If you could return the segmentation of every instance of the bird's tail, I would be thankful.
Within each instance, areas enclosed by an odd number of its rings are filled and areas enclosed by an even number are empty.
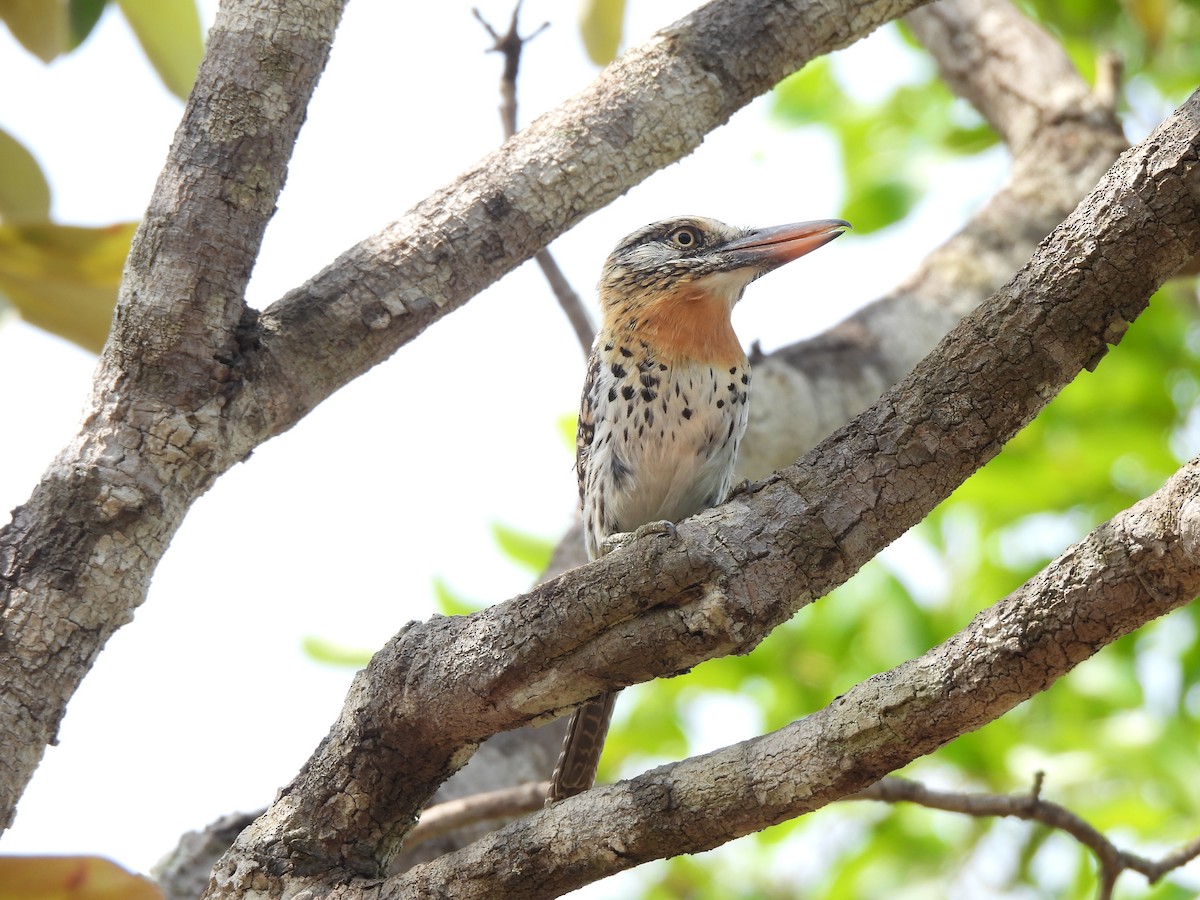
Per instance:
[[[593,784],[618,692],[611,692],[578,707],[570,719],[563,745],[554,770],[547,799],[547,805],[590,789]]]

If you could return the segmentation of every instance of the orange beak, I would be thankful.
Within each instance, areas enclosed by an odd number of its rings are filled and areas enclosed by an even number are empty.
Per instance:
[[[833,240],[852,227],[847,221],[836,219],[826,219],[758,229],[751,229],[718,249],[718,253],[728,265],[727,270],[753,268],[762,274],[794,260],[819,248]]]

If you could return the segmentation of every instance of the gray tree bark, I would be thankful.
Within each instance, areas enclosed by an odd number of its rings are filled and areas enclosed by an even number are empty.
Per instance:
[[[1147,303],[1155,288],[1200,250],[1200,92],[1119,162],[1006,286],[964,320],[899,385],[803,459],[716,509],[680,523],[674,537],[648,538],[476,615],[414,624],[380,651],[356,681],[339,722],[280,800],[241,835],[216,869],[209,898],[303,889],[315,897],[352,897],[369,890],[385,897],[551,897],[646,860],[701,850],[828,803],[1012,708],[1118,637],[1192,599],[1200,587],[1195,463],[1184,468],[1163,491],[1097,530],[1024,587],[930,653],[852,690],[827,708],[778,733],[596,789],[512,824],[464,849],[380,882],[388,854],[435,787],[488,735],[560,713],[599,693],[686,670],[714,656],[748,652],[775,626],[838,585],[923,516],[993,455],[1081,370],[1095,365]]]
[[[347,251],[316,277],[257,315],[244,302],[246,283],[286,172],[287,161],[344,5],[343,0],[223,2],[182,123],[132,250],[110,338],[101,357],[82,430],[51,465],[41,483],[0,534],[0,601],[5,631],[0,650],[0,825],[7,829],[19,797],[56,730],[69,699],[108,638],[144,599],[150,576],[189,507],[218,476],[348,381],[369,369],[587,215],[656,170],[693,150],[710,130],[809,59],[844,45],[920,4],[915,0],[823,6],[717,0],[623,57],[577,97],[547,115],[387,228]]]
[[[357,677],[339,721],[302,771],[218,866],[209,896],[550,896],[649,858],[700,849],[817,807],[1010,708],[1119,635],[1190,599],[1197,590],[1195,471],[1188,466],[1159,494],[1110,523],[953,640],[780,733],[597,790],[515,824],[469,849],[381,881],[402,837],[434,791],[490,734],[547,719],[602,691],[685,670],[705,658],[749,650],[774,626],[845,579],[985,462],[1077,372],[1099,360],[1161,282],[1200,251],[1200,97],[1196,96],[1118,164],[1012,280],[963,322],[896,387],[812,454],[715,510],[681,524],[675,538],[643,541],[488,611],[409,626]],[[150,574],[191,503],[231,465],[593,210],[691,149],[738,108],[801,65],[920,5],[915,2],[801,5],[718,0],[624,57],[589,88],[257,317],[243,303],[246,281],[285,174],[287,159],[341,13],[340,2],[223,3],[199,79],[133,252],[86,423],[0,536],[4,636],[0,654],[0,820],[6,823],[72,693],[107,639],[143,599]],[[1004,90],[987,99],[1016,156],[1067,115],[1103,149],[1117,146],[1110,113],[1073,88],[1070,96],[1010,112]],[[926,283],[953,318],[989,291],[963,291],[951,253]],[[960,33],[954,9],[975,20],[999,6],[962,4],[924,24],[930,41]],[[879,333],[880,358],[898,378],[921,353],[888,345]],[[1064,170],[1098,166],[1088,151],[1064,158]],[[929,334],[946,325],[945,310],[932,313]]]

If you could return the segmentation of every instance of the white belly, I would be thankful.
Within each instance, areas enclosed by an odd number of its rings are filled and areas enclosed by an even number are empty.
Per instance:
[[[725,499],[730,489],[735,458],[747,424],[749,373],[747,364],[722,369],[692,365],[666,369],[656,364],[652,368],[631,366],[623,379],[615,376],[609,368],[598,371],[593,398],[595,432],[586,456],[582,459],[584,520],[589,556],[595,556],[599,544],[611,533],[629,531],[654,520],[679,521]]]

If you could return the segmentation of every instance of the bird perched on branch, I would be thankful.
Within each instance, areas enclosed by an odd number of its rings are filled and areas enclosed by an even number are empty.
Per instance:
[[[736,454],[747,423],[750,368],[731,324],[731,311],[751,281],[830,242],[851,226],[842,220],[822,220],[761,229],[739,229],[705,217],[681,217],[651,224],[626,237],[608,257],[598,286],[603,320],[590,355],[578,423],[576,464],[588,558],[603,556],[613,536],[658,523],[664,527],[724,501],[730,491]],[[587,702],[574,712],[552,780],[548,803],[591,788],[617,692]]]

